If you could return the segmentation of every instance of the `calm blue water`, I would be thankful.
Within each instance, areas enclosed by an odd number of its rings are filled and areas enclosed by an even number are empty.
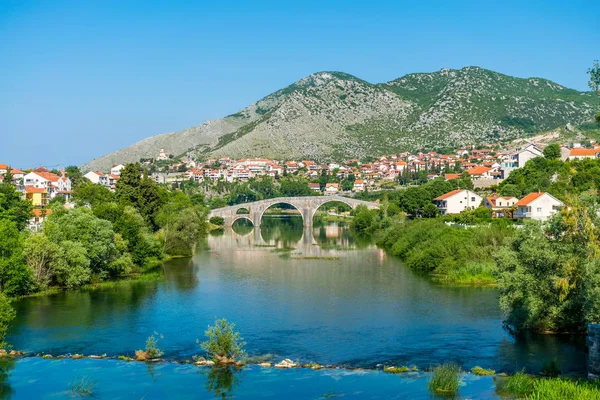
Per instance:
[[[563,372],[585,373],[585,351],[581,340],[565,340],[551,336],[512,337],[503,328],[496,290],[490,288],[446,287],[435,284],[429,278],[415,274],[403,264],[369,242],[353,237],[346,227],[331,224],[304,231],[300,218],[266,218],[260,230],[240,229],[226,231],[222,236],[211,236],[201,243],[193,259],[171,261],[164,266],[165,281],[119,285],[114,288],[83,292],[68,292],[50,296],[22,299],[16,305],[18,315],[8,340],[17,349],[35,353],[65,354],[70,353],[121,355],[133,355],[154,331],[164,335],[158,345],[165,351],[165,359],[182,361],[202,353],[196,342],[217,316],[235,322],[246,342],[248,354],[255,359],[280,360],[284,358],[344,366],[373,368],[382,365],[416,365],[422,368],[449,361],[460,363],[466,370],[478,365],[508,372],[524,368],[535,373],[546,362],[556,360]],[[266,379],[275,389],[289,379],[340,380],[350,388],[355,378],[335,378],[330,370],[305,378],[313,371],[267,372],[251,369],[244,380],[249,394],[256,379]],[[21,388],[30,368],[48,368],[59,375],[61,362],[27,360],[19,363],[10,375],[11,388]],[[356,379],[357,394],[361,385],[380,385],[385,389],[387,380],[411,387],[406,381],[373,372]],[[197,375],[192,368],[160,366],[165,380],[185,380]],[[143,368],[105,363],[112,368]],[[121,374],[105,371],[107,378]],[[317,390],[325,389],[320,383],[315,383]],[[176,371],[178,377],[166,377]]]
[[[368,399],[433,399],[427,387],[428,376],[422,373],[406,374],[402,376],[373,371],[324,370],[314,371],[305,369],[285,370],[265,369],[255,366],[245,368],[237,372],[233,371],[165,363],[147,365],[142,363],[107,360],[44,360],[37,358],[29,358],[18,362],[10,372],[8,380],[1,387],[3,398],[20,399],[50,399],[79,397],[72,392],[71,385],[84,379],[96,383],[92,390],[94,397],[106,399],[193,399],[233,397],[237,399],[265,398],[270,399],[329,399],[333,398]],[[471,399],[489,399],[494,397],[495,386],[492,377],[476,377],[470,374],[465,377],[458,396]]]

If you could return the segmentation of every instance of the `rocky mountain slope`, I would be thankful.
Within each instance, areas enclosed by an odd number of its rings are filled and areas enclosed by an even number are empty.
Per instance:
[[[600,104],[599,96],[570,89],[541,78],[517,78],[476,67],[468,67],[458,70],[443,69],[439,72],[411,74],[383,84],[372,84],[350,75],[338,72],[321,72],[309,76],[260,100],[235,114],[178,132],[158,135],[97,159],[83,166],[84,170],[94,169],[107,170],[112,163],[136,161],[143,157],[155,157],[161,147],[176,156],[189,151],[198,156],[260,157],[327,160],[380,154],[406,150],[428,149],[493,140],[509,140],[522,137],[570,123],[577,124],[590,120]]]

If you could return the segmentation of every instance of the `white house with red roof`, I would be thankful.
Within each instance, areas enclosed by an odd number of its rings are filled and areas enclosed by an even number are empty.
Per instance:
[[[518,218],[524,218],[545,221],[549,219],[552,215],[560,210],[565,205],[553,196],[545,192],[534,192],[524,197],[515,204],[517,211],[514,216]]]
[[[71,182],[69,178],[65,176],[60,177],[53,173],[43,169],[35,170],[23,176],[23,183],[25,187],[46,188],[51,199],[58,193],[71,193]]]
[[[88,179],[91,183],[98,184],[108,187],[109,183],[108,176],[98,171],[90,171],[83,176]]]
[[[116,164],[111,167],[111,174],[114,175],[120,176],[121,170],[125,168],[125,165],[123,164]]]
[[[442,215],[447,214],[457,214],[467,209],[471,209],[479,207],[484,199],[476,193],[470,190],[466,190],[456,189],[434,199],[433,200]]]

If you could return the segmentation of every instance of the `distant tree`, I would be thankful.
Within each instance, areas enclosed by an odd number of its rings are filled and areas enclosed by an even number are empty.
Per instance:
[[[588,74],[590,75],[590,79],[588,83],[589,87],[598,94],[600,95],[600,66],[597,60],[593,64],[592,68],[588,69]],[[597,112],[595,116],[596,122],[600,125],[600,112]]]
[[[310,188],[306,182],[302,181],[293,180],[287,179],[281,180],[280,192],[282,196],[291,197],[310,196],[315,194]]]
[[[141,168],[140,163],[128,163],[121,171],[120,177],[116,184],[116,196],[120,203],[126,203],[137,206],[140,194],[141,178],[140,172]]]
[[[115,202],[116,199],[115,194],[109,190],[109,189],[102,185],[95,184],[87,180],[83,180],[74,188],[73,195],[73,201],[79,206],[84,206],[88,205],[93,208],[99,205]]]
[[[65,168],[65,171],[67,176],[71,181],[72,186],[75,187],[84,179],[83,175],[78,167],[74,165],[70,165]]]
[[[517,198],[521,196],[521,191],[516,184],[507,184],[502,187],[500,193],[502,196],[517,197]]]
[[[427,203],[423,208],[423,217],[428,218],[432,218],[437,216],[439,211],[437,206],[436,205],[432,203]]]
[[[548,159],[559,159],[561,156],[561,149],[559,145],[557,144],[551,144],[544,148],[543,153],[544,157]]]
[[[22,230],[27,226],[28,222],[32,217],[32,206],[31,202],[22,198],[21,193],[17,191],[14,185],[6,179],[0,184],[0,220],[7,220],[15,222],[17,229]]]

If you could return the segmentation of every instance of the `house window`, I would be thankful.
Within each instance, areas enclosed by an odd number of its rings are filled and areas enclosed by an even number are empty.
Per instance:
[[[471,197],[471,201],[474,202],[475,201],[475,197]]]
[[[542,212],[542,208],[540,207],[538,207],[537,210],[537,212]]]

